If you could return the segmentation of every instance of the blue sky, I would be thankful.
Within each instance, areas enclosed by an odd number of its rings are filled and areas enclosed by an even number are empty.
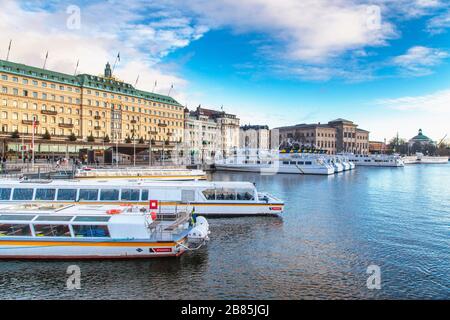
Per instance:
[[[104,64],[121,52],[121,59],[115,75],[133,84],[139,74],[138,88],[151,90],[157,80],[157,92],[167,94],[169,87],[174,84],[173,96],[182,104],[194,109],[198,105],[219,109],[223,104],[224,110],[239,115],[242,123],[267,124],[271,127],[308,122],[326,122],[338,117],[350,119],[371,132],[371,140],[389,139],[397,133],[406,138],[414,136],[419,128],[437,141],[450,131],[450,5],[448,1],[430,0],[313,0],[228,0],[154,1],[130,0],[125,7],[120,1],[22,1],[0,0],[5,9],[0,14],[0,55],[4,55],[9,39],[13,39],[12,60],[39,66],[45,53],[49,51],[49,67],[70,73],[79,58],[81,72],[101,73]],[[17,12],[13,17],[5,12]]]

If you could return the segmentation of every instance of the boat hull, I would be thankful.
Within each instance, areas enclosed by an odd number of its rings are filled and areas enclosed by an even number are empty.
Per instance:
[[[139,259],[169,257],[178,257],[186,251],[180,244],[185,242],[184,240],[180,242],[152,242],[146,241],[142,242],[126,241],[69,241],[32,239],[28,239],[16,240],[17,239],[0,240],[0,259],[29,259],[33,260],[44,259],[59,259],[66,260],[75,259],[79,260],[86,259]]]
[[[287,166],[283,165],[270,167],[254,166],[248,166],[228,164],[225,165],[221,164],[216,164],[215,166],[216,170],[223,171],[249,172],[259,173],[268,175],[271,174],[305,174],[328,175],[336,173],[333,167],[314,167],[310,168],[306,167]]]

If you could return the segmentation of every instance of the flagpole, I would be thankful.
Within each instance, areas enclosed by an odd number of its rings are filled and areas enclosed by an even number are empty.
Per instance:
[[[169,90],[168,95],[169,97],[171,92],[171,91],[173,88],[173,84],[172,84]]]
[[[74,74],[75,77],[76,75],[79,64],[79,60],[78,59],[77,63]]]
[[[8,50],[7,54],[6,61],[9,61],[10,49],[11,49],[12,39],[10,39]]]
[[[113,75],[116,65],[119,60],[120,63],[120,52],[119,52],[116,58],[114,65],[113,64],[112,75]]]
[[[134,86],[136,87],[138,82],[139,78],[140,75],[139,74],[137,78]]]
[[[157,85],[157,80],[155,80],[155,82],[152,92],[153,93]]]
[[[48,58],[48,51],[47,51],[44,63],[43,68],[44,69],[45,69],[47,60]]]

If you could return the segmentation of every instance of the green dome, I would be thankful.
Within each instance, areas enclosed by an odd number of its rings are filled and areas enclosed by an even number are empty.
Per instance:
[[[429,142],[433,141],[422,133],[422,129],[419,129],[418,135],[414,136],[411,140],[422,141],[431,141]]]

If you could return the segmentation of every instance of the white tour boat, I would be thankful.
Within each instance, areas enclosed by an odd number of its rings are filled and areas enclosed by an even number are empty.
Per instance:
[[[195,250],[199,248],[208,240],[209,228],[208,223],[205,218],[192,216],[190,212],[174,212],[170,214],[164,214],[142,208],[126,206],[91,205],[79,206],[68,205],[20,204],[1,204],[0,209],[0,259],[127,259],[178,256],[189,250]]]
[[[74,174],[74,178],[81,179],[93,179],[106,178],[110,179],[141,178],[159,180],[171,180],[175,181],[184,180],[206,180],[208,175],[202,170],[198,170],[163,168],[136,167],[114,168],[105,168],[83,167],[76,170]]]
[[[230,171],[253,172],[264,174],[310,174],[327,175],[334,174],[335,170],[333,166],[327,163],[324,156],[305,153],[286,153],[275,150],[249,150],[237,150],[234,155],[221,159],[217,159],[214,165],[217,170]]]
[[[444,156],[428,156],[422,155],[424,154],[419,152],[414,156],[404,156],[402,159],[405,164],[443,164],[448,163],[449,159],[448,157]]]
[[[371,154],[373,155],[359,154],[347,153],[346,155],[350,162],[358,166],[362,166],[385,167],[403,167],[404,164],[400,156],[396,154],[392,155],[380,154]]]
[[[163,210],[170,212],[179,206],[185,204],[189,204],[193,206],[197,214],[212,216],[267,215],[278,215],[282,213],[284,206],[284,202],[268,193],[258,192],[254,184],[249,182],[171,181],[158,181],[142,179],[52,180],[11,180],[5,179],[0,181],[0,204],[25,203],[95,204],[106,205],[129,204],[147,206],[153,201]]]

